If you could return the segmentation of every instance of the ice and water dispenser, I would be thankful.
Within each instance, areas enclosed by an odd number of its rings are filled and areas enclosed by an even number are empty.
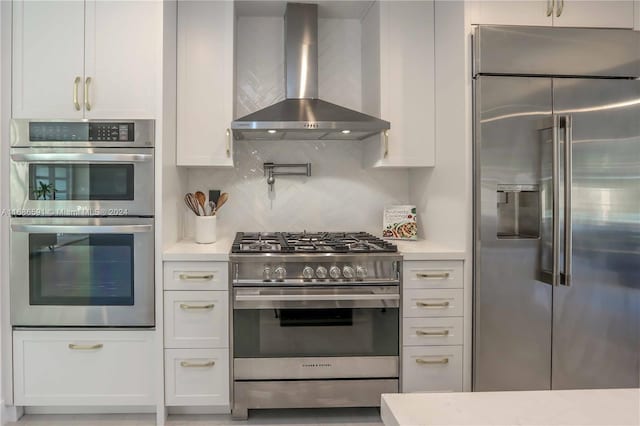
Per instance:
[[[502,239],[535,239],[540,237],[540,193],[538,185],[524,185],[500,184],[497,188],[497,238]]]

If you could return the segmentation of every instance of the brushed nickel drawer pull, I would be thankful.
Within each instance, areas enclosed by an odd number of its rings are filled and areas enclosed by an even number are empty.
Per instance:
[[[211,367],[215,365],[215,361],[210,361],[202,363],[196,363],[185,361],[181,361],[180,364],[181,367],[190,368],[204,368]]]
[[[440,336],[445,337],[449,335],[449,330],[435,331],[430,331],[432,332],[420,330],[416,330],[416,335],[421,336]]]
[[[230,157],[231,153],[231,137],[232,133],[230,129],[228,127],[226,130],[226,156],[229,157]]]
[[[74,350],[94,350],[103,348],[103,344],[99,343],[98,344],[88,345],[69,344],[67,348]]]
[[[449,358],[445,357],[445,358],[434,360],[430,360],[419,358],[415,360],[417,364],[422,365],[437,365],[437,364],[441,365],[445,365],[449,363]]]
[[[448,301],[444,301],[446,302],[433,303],[419,302],[415,302],[418,307],[433,308],[437,307],[441,308],[445,308],[450,306],[450,302]]]
[[[443,272],[441,273],[418,273],[416,274],[417,278],[424,279],[433,278],[437,278],[446,279],[450,277],[450,273],[448,272]]]
[[[200,305],[199,305],[180,304],[180,308],[184,310],[206,310],[214,308],[214,304]]]
[[[180,280],[203,280],[208,281],[213,279],[214,278],[214,274],[193,275],[189,274],[180,274],[179,277]]]
[[[384,138],[384,149],[383,158],[387,158],[389,153],[389,130],[385,130],[383,134]]]

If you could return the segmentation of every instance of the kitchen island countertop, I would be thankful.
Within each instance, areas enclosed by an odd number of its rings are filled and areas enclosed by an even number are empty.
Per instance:
[[[524,426],[543,425],[547,426],[628,425],[640,425],[640,389],[596,389],[586,390],[529,391],[509,392],[427,393],[397,394],[382,394],[381,416],[385,426],[418,426],[443,425],[470,426],[519,425]]]

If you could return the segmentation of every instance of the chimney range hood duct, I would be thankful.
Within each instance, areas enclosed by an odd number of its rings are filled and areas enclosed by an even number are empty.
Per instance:
[[[287,3],[285,17],[285,55],[286,99],[273,105],[233,121],[231,127],[235,140],[360,140],[389,129],[390,123],[380,119],[318,99],[318,45],[317,41],[318,13],[318,4]]]

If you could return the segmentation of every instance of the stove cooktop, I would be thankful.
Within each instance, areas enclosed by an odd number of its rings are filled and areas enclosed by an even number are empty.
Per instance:
[[[399,251],[395,245],[365,232],[273,232],[267,233],[245,232],[238,232],[232,246],[232,253],[243,253],[248,254],[271,253],[293,254],[300,253],[392,253]]]

